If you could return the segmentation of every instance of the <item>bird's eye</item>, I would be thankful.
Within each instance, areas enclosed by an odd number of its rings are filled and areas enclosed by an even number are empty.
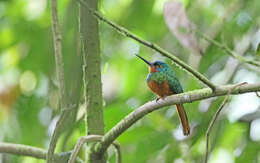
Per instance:
[[[156,68],[161,68],[163,66],[159,65],[156,65]]]

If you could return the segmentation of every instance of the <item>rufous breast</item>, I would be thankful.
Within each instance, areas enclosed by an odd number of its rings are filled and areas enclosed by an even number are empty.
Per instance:
[[[173,94],[173,93],[170,89],[169,87],[168,80],[165,81],[161,83],[160,84],[153,80],[151,80],[148,82],[148,86],[151,90],[153,92],[159,96],[159,97],[163,97],[168,96]]]

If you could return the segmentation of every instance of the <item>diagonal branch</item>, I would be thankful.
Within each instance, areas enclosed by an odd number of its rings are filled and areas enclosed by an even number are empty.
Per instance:
[[[78,154],[78,153],[82,147],[85,143],[101,141],[102,139],[102,135],[87,135],[89,136],[84,136],[80,138],[75,146],[73,151],[69,159],[68,163],[74,163]],[[120,146],[119,142],[116,141],[112,143],[116,150],[117,163],[121,163],[122,161],[122,157],[121,153]]]
[[[62,53],[62,37],[58,19],[57,8],[57,1],[55,0],[51,0],[51,6],[52,22],[53,40],[55,52],[55,56],[56,68],[57,77],[59,84],[59,99],[61,106],[62,113],[57,123],[53,134],[51,138],[50,145],[48,151],[47,158],[46,162],[49,163],[53,162],[53,158],[57,142],[62,129],[63,124],[68,114],[66,110],[67,106],[66,97],[66,91],[64,77],[64,67]]]
[[[222,103],[215,114],[210,123],[206,133],[206,148],[205,161],[203,162],[207,163],[208,159],[208,155],[209,151],[208,149],[209,143],[209,139],[210,133],[217,118],[225,105],[226,104],[231,92],[236,88],[241,86],[247,84],[245,81],[244,83],[240,83],[231,87]]]
[[[102,21],[110,26],[121,34],[126,36],[144,45],[145,46],[150,48],[164,56],[170,59],[175,63],[190,73],[198,79],[203,83],[209,87],[214,91],[215,91],[215,85],[209,81],[206,77],[199,72],[195,70],[190,66],[178,58],[174,55],[167,51],[163,49],[159,46],[156,44],[155,44],[143,39],[140,37],[132,33],[126,29],[107,19],[103,16],[97,11],[90,8],[85,2],[81,0],[77,0],[80,4],[87,8],[91,13],[93,15],[98,19],[101,21]]]
[[[255,66],[260,67],[260,62],[248,59],[244,57],[237,54],[225,45],[220,43],[215,40],[212,39],[206,35],[197,30],[196,32],[204,39],[209,42],[221,49],[229,55],[241,62],[244,63],[250,64]]]
[[[217,90],[213,93],[210,88],[206,88],[187,92],[185,93],[169,96],[164,99],[165,100],[159,100],[157,103],[155,100],[147,103],[143,105],[128,115],[123,119],[115,126],[103,136],[101,142],[96,145],[96,150],[101,154],[103,154],[112,142],[118,137],[125,131],[140,119],[146,115],[165,106],[168,106],[176,104],[184,103],[188,103],[213,97],[227,95],[229,90],[235,86],[233,85],[228,85],[224,86],[219,86]],[[241,94],[251,92],[255,92],[260,90],[260,83],[257,83],[253,84],[249,84],[236,88],[231,91],[231,94]]]

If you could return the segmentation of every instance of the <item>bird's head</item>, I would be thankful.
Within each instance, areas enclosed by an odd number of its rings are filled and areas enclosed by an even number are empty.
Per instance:
[[[155,72],[159,72],[166,71],[169,67],[169,65],[164,62],[160,61],[156,61],[151,63],[152,62],[150,62],[138,55],[135,55],[138,57],[143,60],[143,61],[149,65],[149,72],[151,73]]]

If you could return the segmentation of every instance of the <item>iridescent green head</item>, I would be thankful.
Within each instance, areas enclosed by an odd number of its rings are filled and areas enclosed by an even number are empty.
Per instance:
[[[143,61],[149,65],[149,71],[150,73],[157,72],[163,72],[168,70],[172,68],[167,64],[165,62],[159,61],[152,62],[152,63],[150,62],[138,55],[135,55],[138,57],[143,60]]]

